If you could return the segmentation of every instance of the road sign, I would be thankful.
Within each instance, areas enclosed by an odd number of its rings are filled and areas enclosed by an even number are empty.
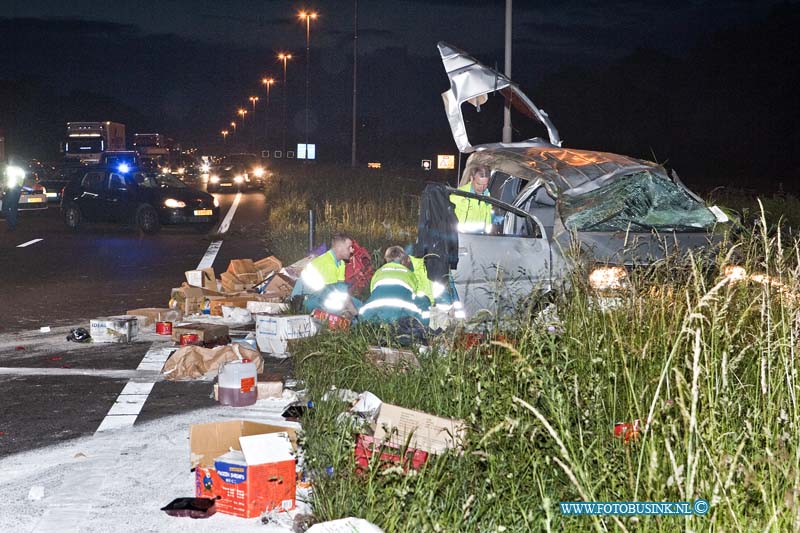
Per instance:
[[[455,169],[455,155],[448,155],[438,154],[437,157],[437,169]]]
[[[304,159],[315,160],[315,144],[311,144],[297,143],[297,159]]]
[[[381,162],[368,162],[368,168],[376,169],[380,169],[382,167]]]
[[[431,160],[423,159],[421,163],[421,167],[425,170],[427,171],[431,170],[432,165],[432,161]]]

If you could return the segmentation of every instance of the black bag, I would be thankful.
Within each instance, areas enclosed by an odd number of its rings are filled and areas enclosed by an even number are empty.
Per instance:
[[[415,257],[424,257],[429,279],[445,283],[450,270],[456,270],[458,263],[458,237],[457,228],[458,222],[455,212],[455,206],[450,202],[449,193],[446,186],[440,183],[428,183],[425,188],[421,198],[417,237],[414,253]]]

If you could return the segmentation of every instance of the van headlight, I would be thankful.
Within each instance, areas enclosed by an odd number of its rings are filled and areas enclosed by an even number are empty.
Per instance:
[[[240,184],[244,182],[244,178],[242,175],[238,175],[234,177],[234,182]]]
[[[256,167],[253,172],[255,176],[260,178],[264,176],[264,169],[261,167]]]
[[[209,181],[212,183],[219,183],[220,181],[220,177],[216,175],[212,175]]]
[[[628,275],[625,267],[615,266],[612,267],[600,267],[593,270],[589,275],[589,284],[592,289],[600,291],[625,289],[628,285]]]
[[[185,202],[177,200],[172,198],[169,198],[164,200],[164,205],[169,208],[182,208],[186,206]]]

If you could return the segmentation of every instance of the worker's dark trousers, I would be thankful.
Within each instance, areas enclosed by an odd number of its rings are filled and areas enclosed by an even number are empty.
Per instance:
[[[2,209],[8,229],[12,229],[16,228],[18,216],[18,207],[20,196],[20,188],[16,187],[6,192],[4,199],[3,197]]]

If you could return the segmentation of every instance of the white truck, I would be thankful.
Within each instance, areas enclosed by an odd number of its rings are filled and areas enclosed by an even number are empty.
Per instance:
[[[125,124],[107,121],[103,122],[67,122],[67,137],[64,146],[65,157],[70,160],[76,160],[86,163],[96,163],[100,161],[102,153],[106,151],[122,151],[126,150],[125,129]]]

